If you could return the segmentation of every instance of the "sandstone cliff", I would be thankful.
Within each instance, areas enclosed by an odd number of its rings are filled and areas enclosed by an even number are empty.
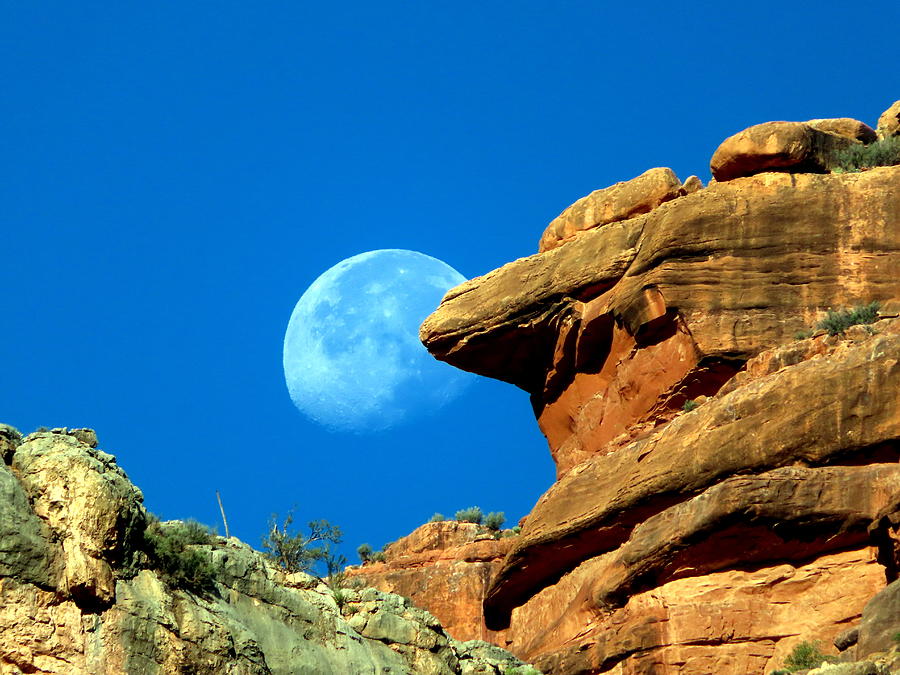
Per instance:
[[[512,542],[511,538],[498,538],[484,527],[468,522],[444,521],[423,524],[412,533],[385,547],[385,561],[347,569],[348,578],[361,578],[367,585],[406,597],[418,606],[426,608],[440,620],[448,634],[459,640],[483,640],[497,644],[504,643],[504,632],[489,630],[483,623],[482,606],[491,580],[498,570]]]
[[[13,428],[0,424],[0,607],[0,674],[17,675],[24,673],[69,675],[220,674],[282,674],[335,675],[388,673],[501,674],[523,663],[505,651],[481,641],[458,642],[450,638],[433,615],[412,605],[407,599],[371,589],[345,589],[338,596],[319,579],[302,573],[286,574],[238,539],[214,538],[210,543],[191,547],[214,573],[212,585],[192,592],[174,586],[148,560],[145,535],[148,523],[140,491],[131,484],[112,456],[98,449],[95,433],[85,429],[33,433],[23,440]]]
[[[850,119],[766,123],[728,138],[712,157],[713,182],[706,187],[661,168],[582,198],[549,224],[537,253],[453,288],[420,329],[423,341],[436,357],[467,370],[510,382],[531,393],[534,411],[558,467],[557,482],[537,503],[493,576],[483,605],[487,628],[498,632],[512,651],[552,673],[763,673],[777,668],[800,640],[830,640],[858,622],[869,598],[898,576],[897,524],[900,520],[900,323],[894,319],[900,298],[900,165],[855,172],[830,171],[839,153],[898,133],[893,105],[876,130]],[[880,321],[833,335],[811,332],[827,310],[880,302]]]

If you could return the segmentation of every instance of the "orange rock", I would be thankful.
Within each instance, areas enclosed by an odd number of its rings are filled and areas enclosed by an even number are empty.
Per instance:
[[[539,253],[556,247],[579,232],[630,218],[639,214],[649,212],[664,202],[680,196],[685,193],[679,180],[670,168],[653,168],[631,180],[617,183],[613,186],[597,190],[575,202],[550,223],[540,239]]]
[[[885,138],[900,135],[900,100],[893,103],[879,118],[877,127],[878,137]]]
[[[838,135],[867,144],[877,140],[877,134],[871,127],[860,121],[850,118],[836,118],[834,119],[821,119],[809,120],[804,123],[818,130]]]
[[[348,568],[347,579],[361,579],[365,584],[381,590],[405,596],[434,615],[452,637],[463,641],[476,639],[499,643],[503,642],[503,632],[486,629],[482,617],[482,605],[490,579],[508,550],[511,538],[495,539],[485,528],[472,523],[445,521],[422,525],[409,535],[391,544],[386,550],[386,562]]]
[[[714,153],[710,164],[711,172],[717,181],[726,181],[767,171],[812,172],[823,172],[827,170],[832,153],[854,142],[845,136],[818,129],[807,123],[778,121],[752,126],[725,140]]]

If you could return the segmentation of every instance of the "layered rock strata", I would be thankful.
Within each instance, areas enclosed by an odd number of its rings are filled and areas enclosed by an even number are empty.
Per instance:
[[[477,524],[452,521],[425,523],[409,535],[394,542],[385,548],[385,561],[350,568],[345,572],[350,580],[358,579],[377,589],[407,597],[416,605],[428,609],[440,622],[449,635],[458,640],[476,639],[501,644],[504,639],[502,632],[491,631],[484,625],[482,607],[490,581],[498,569],[511,544],[512,538],[498,538],[496,534]]]
[[[435,356],[461,368],[510,382],[530,392],[536,416],[558,468],[557,483],[537,502],[490,584],[484,607],[487,628],[501,631],[511,649],[553,673],[761,673],[776,669],[798,641],[818,639],[826,643],[857,622],[868,599],[898,575],[900,509],[900,324],[895,318],[900,284],[900,167],[881,167],[858,173],[828,174],[832,154],[844,146],[874,141],[873,129],[853,119],[761,124],[725,141],[713,157],[714,180],[708,187],[658,202],[648,211],[599,222],[598,192],[578,202],[547,229],[538,255],[521,259],[451,290],[421,328],[422,340]],[[881,302],[881,321],[834,335],[807,332],[830,310],[873,302]]]
[[[143,535],[148,521],[140,492],[131,484],[112,456],[97,449],[95,435],[90,430],[57,430],[29,435],[24,441],[11,427],[0,426],[0,599],[0,674],[13,675],[24,673],[69,675],[198,673],[346,675],[379,673],[500,674],[523,663],[499,648],[480,641],[458,642],[449,637],[432,614],[412,605],[407,599],[371,589],[334,591],[319,579],[302,573],[287,574],[237,539],[214,538],[209,544],[192,545],[214,572],[213,585],[200,592],[180,589],[148,563]]]

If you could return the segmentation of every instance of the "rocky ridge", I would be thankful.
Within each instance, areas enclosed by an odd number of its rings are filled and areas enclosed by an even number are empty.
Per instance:
[[[764,673],[775,669],[801,640],[830,640],[859,621],[867,602],[897,576],[900,511],[900,407],[896,391],[900,366],[900,166],[885,166],[858,172],[831,172],[837,152],[896,135],[897,102],[879,120],[877,130],[847,118],[758,124],[724,141],[711,158],[712,182],[705,188],[660,168],[580,199],[546,228],[538,252],[453,288],[421,327],[421,339],[435,356],[461,368],[509,382],[527,390],[558,470],[557,481],[535,506],[492,578],[484,603],[486,627],[501,633],[505,646],[551,673]],[[880,302],[880,321],[834,334],[809,332],[829,311],[873,302]],[[845,647],[845,659],[870,649],[863,640],[858,648]]]
[[[0,616],[0,674],[9,675],[27,673],[64,675],[205,673],[342,675],[387,673],[488,674],[500,675],[523,664],[509,653],[482,641],[459,642],[449,637],[435,617],[402,597],[367,588],[333,591],[319,579],[303,573],[288,574],[236,538],[215,538],[208,544],[191,546],[214,570],[214,587],[199,592],[176,588],[147,561],[143,536],[149,522],[140,491],[132,485],[112,456],[98,449],[96,435],[89,429],[58,429],[22,437],[12,427],[0,425]]]

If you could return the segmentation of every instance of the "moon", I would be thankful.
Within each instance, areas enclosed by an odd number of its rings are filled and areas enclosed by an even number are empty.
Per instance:
[[[361,433],[382,431],[425,416],[459,396],[474,376],[435,360],[418,340],[419,325],[436,308],[446,291],[466,280],[460,273],[442,261],[419,252],[401,249],[382,249],[362,253],[339,262],[316,279],[302,295],[291,314],[284,340],[283,363],[287,388],[296,407],[309,418],[331,430]]]

